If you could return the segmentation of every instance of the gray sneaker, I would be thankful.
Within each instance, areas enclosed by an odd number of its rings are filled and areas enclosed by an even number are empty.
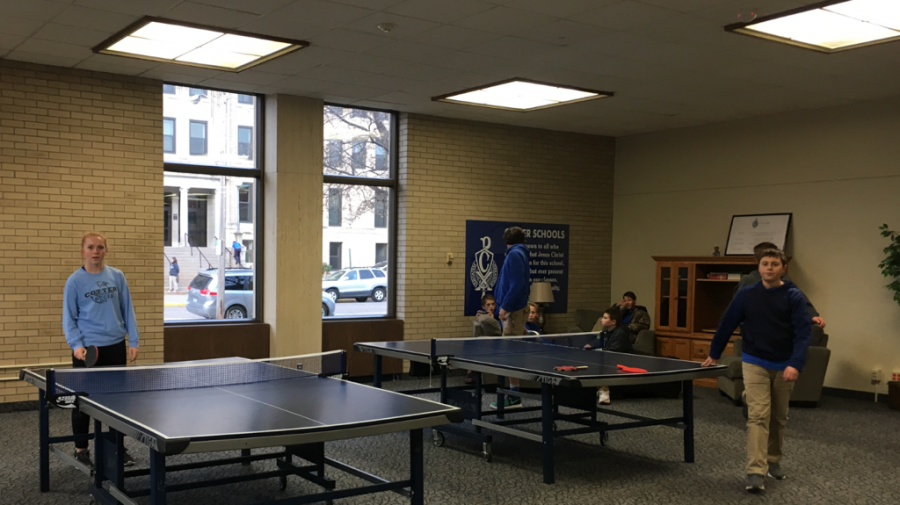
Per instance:
[[[767,475],[770,477],[780,481],[787,477],[783,470],[778,463],[768,463],[768,468]]]
[[[763,475],[757,474],[748,474],[747,481],[746,490],[751,493],[756,494],[760,493],[764,490]]]
[[[93,468],[92,461],[90,455],[90,450],[77,451],[77,449],[74,453],[74,459],[78,462],[86,466],[91,469]]]

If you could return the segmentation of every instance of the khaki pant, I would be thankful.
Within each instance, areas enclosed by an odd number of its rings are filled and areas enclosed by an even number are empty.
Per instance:
[[[782,447],[785,429],[788,418],[789,400],[794,383],[785,381],[782,371],[769,370],[759,366],[743,362],[742,367],[744,386],[743,400],[748,409],[747,432],[747,474],[767,475],[768,463],[780,463],[782,456]]]
[[[178,291],[178,289],[177,276],[169,275],[169,290],[174,291]]]
[[[502,336],[517,336],[525,334],[525,324],[527,319],[528,307],[512,312],[506,312],[507,319],[503,323],[503,327]]]

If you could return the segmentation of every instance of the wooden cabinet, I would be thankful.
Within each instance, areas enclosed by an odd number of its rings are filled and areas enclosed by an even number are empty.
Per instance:
[[[708,355],[711,341],[722,315],[730,303],[741,276],[750,273],[758,267],[753,256],[727,257],[654,257],[656,264],[656,303],[654,323],[657,339],[657,354],[692,361],[704,361]],[[715,387],[716,379],[704,379],[695,381],[697,385]],[[708,276],[715,273],[733,274],[731,279],[713,279]],[[724,352],[729,355],[733,350],[730,342]]]

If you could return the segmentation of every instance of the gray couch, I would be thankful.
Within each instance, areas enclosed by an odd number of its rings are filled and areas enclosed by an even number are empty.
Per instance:
[[[828,336],[818,325],[813,325],[812,340],[807,352],[807,359],[799,378],[795,384],[791,397],[791,405],[806,407],[815,407],[819,401],[831,352],[827,347]],[[717,379],[718,389],[722,395],[731,398],[735,405],[742,405],[742,394],[744,390],[744,384],[742,376],[742,362],[741,339],[734,340],[733,355],[723,355],[719,363],[728,367],[726,374]]]
[[[597,321],[603,316],[603,310],[580,309],[576,309],[574,313],[575,324],[569,327],[568,333],[574,333],[591,332]]]

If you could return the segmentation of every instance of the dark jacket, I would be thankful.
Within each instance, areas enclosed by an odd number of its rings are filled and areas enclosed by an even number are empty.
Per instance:
[[[601,331],[595,340],[589,344],[591,349],[595,349],[602,348],[602,349],[616,352],[633,353],[633,348],[629,332],[627,326],[619,325],[609,331]]]
[[[631,335],[632,341],[640,331],[650,329],[651,324],[651,320],[646,307],[635,305],[631,311],[631,320],[626,324]]]
[[[497,306],[508,312],[520,310],[526,307],[530,293],[530,271],[529,262],[530,254],[525,244],[513,244],[508,250],[499,275],[499,279],[494,289]]]
[[[739,290],[761,281],[761,275],[758,270],[754,270],[747,275],[743,276],[733,292],[733,296],[735,296]],[[819,314],[811,302],[807,299],[807,309],[810,319],[820,316]],[[784,275],[781,280],[786,283],[793,283],[788,275]]]
[[[712,341],[709,356],[718,361],[733,332],[738,325],[742,325],[742,352],[761,359],[774,362],[787,362],[787,366],[801,370],[805,362],[807,349],[811,339],[811,323],[807,308],[807,301],[803,293],[790,282],[785,282],[782,286],[767,289],[761,281],[740,290],[730,304]]]
[[[527,322],[525,324],[525,330],[528,332],[535,332],[538,334],[543,334],[543,332],[537,323]]]
[[[173,262],[170,264],[169,275],[172,276],[178,276],[180,272],[180,268],[177,262]]]

